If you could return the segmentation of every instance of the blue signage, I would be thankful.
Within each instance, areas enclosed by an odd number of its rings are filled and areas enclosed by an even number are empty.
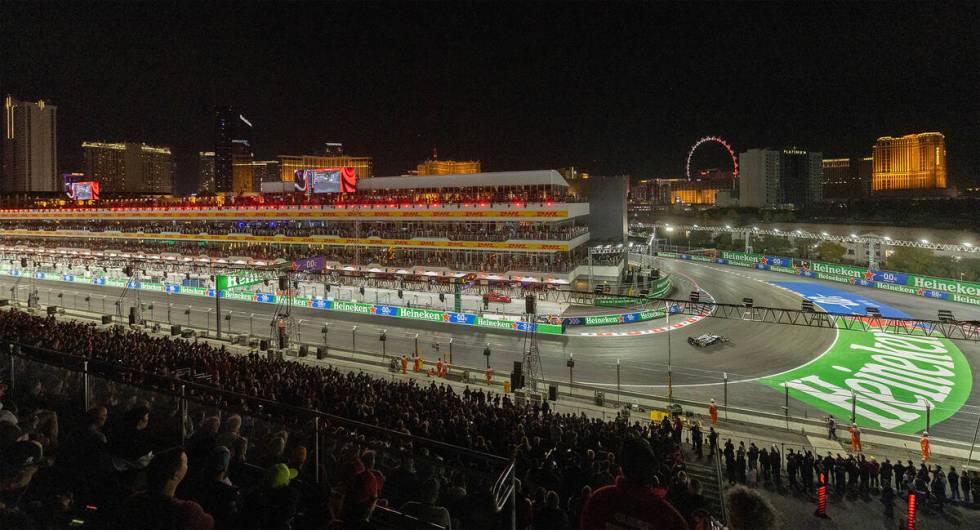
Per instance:
[[[63,281],[69,282],[73,282],[74,280],[74,276],[72,275],[63,275]]]
[[[135,289],[139,289],[140,287],[140,282],[139,282],[135,280],[129,280],[127,283],[127,287],[130,288]]]
[[[396,317],[400,315],[400,308],[396,306],[382,305],[373,305],[373,313],[376,315],[385,316]]]
[[[180,293],[180,285],[174,284],[166,284],[165,287],[165,292],[169,294],[176,294]]]
[[[326,309],[328,310],[332,308],[332,301],[323,299],[313,299],[309,301],[310,307],[320,309]]]
[[[255,301],[262,303],[274,303],[276,298],[274,294],[260,293],[255,293]]]
[[[37,279],[43,279],[46,277],[45,276],[44,272],[40,271],[36,271],[38,272],[35,272],[34,277]]]
[[[476,322],[476,314],[459,313],[451,312],[446,312],[445,314],[447,322],[458,324],[474,325]]]
[[[106,285],[106,278],[102,277],[103,278],[93,278],[93,284],[98,285]]]

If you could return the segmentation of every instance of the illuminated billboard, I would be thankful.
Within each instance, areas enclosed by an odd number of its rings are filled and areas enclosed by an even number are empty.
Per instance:
[[[99,196],[99,183],[92,181],[87,181],[83,182],[78,182],[70,183],[68,193],[69,197],[75,200],[98,200]]]
[[[356,189],[357,178],[353,167],[346,167],[342,168],[307,169],[294,171],[294,186],[297,191],[308,193],[353,193]]]

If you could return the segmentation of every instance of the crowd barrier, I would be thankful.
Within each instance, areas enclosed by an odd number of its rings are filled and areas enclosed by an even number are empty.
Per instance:
[[[550,335],[562,335],[562,324],[536,323],[529,323],[525,321],[487,318],[473,313],[445,311],[339,300],[299,297],[293,297],[289,300],[290,306],[333,311],[421,321],[437,322],[486,328],[505,329],[522,332],[532,329],[538,333]],[[168,283],[152,282],[136,280],[119,280],[110,278],[49,273],[38,271],[33,274],[36,279],[49,280],[152,291],[214,298],[216,289]],[[219,295],[223,299],[270,304],[277,304],[281,302],[280,297],[270,293],[241,292],[232,290],[220,290]],[[22,271],[15,269],[0,269],[0,273],[6,273],[12,276],[21,276]]]
[[[713,257],[673,252],[658,252],[657,256],[661,257],[751,268],[831,281],[931,298],[975,305],[980,305],[980,283],[970,282],[890,271],[873,270],[869,268],[784,257],[732,251],[720,251],[720,257]]]

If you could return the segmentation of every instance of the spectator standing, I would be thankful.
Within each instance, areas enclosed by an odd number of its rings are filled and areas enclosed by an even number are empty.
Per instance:
[[[564,511],[560,509],[559,500],[559,495],[554,491],[548,491],[545,500],[545,504],[535,517],[533,524],[535,530],[569,530],[570,527],[568,517]]]
[[[417,518],[422,521],[438,525],[443,527],[447,530],[451,530],[451,520],[450,515],[447,509],[436,504],[439,497],[440,486],[438,482],[435,478],[431,478],[422,483],[419,495],[421,501],[411,501],[403,505],[400,511],[406,514]]]
[[[147,488],[145,492],[136,494],[125,501],[114,517],[114,527],[132,529],[152,529],[211,530],[214,526],[214,519],[196,502],[177,499],[174,492],[187,474],[187,456],[183,449],[177,448],[162,452],[154,457],[147,467]]]
[[[203,509],[213,516],[216,529],[232,529],[237,527],[237,517],[240,506],[240,497],[239,488],[232,484],[227,475],[228,470],[231,460],[231,454],[228,448],[221,445],[212,449],[207,456],[205,464],[198,477],[189,484],[187,491],[188,498],[199,503]]]
[[[610,524],[619,524],[624,520],[634,521],[636,526],[656,530],[685,530],[689,527],[683,517],[654,488],[656,481],[655,475],[657,460],[649,444],[644,439],[631,437],[624,443],[623,454],[623,474],[617,478],[615,484],[601,488],[594,493],[587,503],[582,515],[581,527],[586,529],[605,528]]]
[[[950,467],[950,470],[947,476],[949,482],[951,495],[950,494],[951,501],[960,501],[960,496],[959,489],[960,491],[959,476],[956,471],[955,467]]]

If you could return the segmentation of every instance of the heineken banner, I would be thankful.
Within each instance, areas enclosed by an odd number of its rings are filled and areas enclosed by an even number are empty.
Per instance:
[[[590,326],[611,325],[629,323],[641,322],[664,317],[664,309],[653,309],[644,311],[623,314],[601,315],[563,318],[565,324],[574,326],[581,325]]]
[[[980,283],[917,275],[898,272],[873,270],[863,267],[732,251],[723,251],[720,258],[713,259],[702,256],[663,252],[658,253],[657,256],[694,261],[706,261],[726,265],[745,266],[782,273],[898,292],[932,298],[976,305],[980,305]]]
[[[559,335],[563,333],[563,325],[545,323],[529,324],[523,321],[497,320],[483,318],[475,314],[408,307],[352,302],[354,301],[313,299],[302,297],[293,297],[289,303],[293,306],[395,318],[512,330],[522,332],[527,331],[530,324],[538,333]],[[86,283],[103,286],[123,287],[160,292],[207,297],[215,297],[216,290],[201,287],[183,286],[178,284],[119,280],[100,277],[85,277],[50,274],[45,277],[43,272],[38,271],[39,278],[74,283]],[[238,276],[216,276],[219,285],[224,285],[228,288],[217,291],[222,299],[271,304],[280,303],[280,296],[270,293],[237,290],[243,285],[242,281],[249,281],[256,278],[246,275]],[[6,273],[12,276],[19,276],[21,271],[14,269],[0,269],[0,273]]]

